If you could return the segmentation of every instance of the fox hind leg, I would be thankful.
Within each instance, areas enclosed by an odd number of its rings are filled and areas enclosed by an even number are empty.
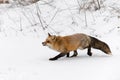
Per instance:
[[[74,53],[71,57],[76,57],[78,55],[77,50],[74,50]],[[66,57],[70,57],[70,56],[70,52],[69,51],[66,55]]]
[[[76,57],[78,54],[77,50],[74,50],[74,54],[70,57]]]
[[[91,47],[90,45],[88,48],[88,50],[87,54],[90,56],[92,56]]]

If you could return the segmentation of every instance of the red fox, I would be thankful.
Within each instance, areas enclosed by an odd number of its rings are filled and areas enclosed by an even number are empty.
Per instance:
[[[50,60],[57,60],[57,59],[66,55],[68,56],[66,57],[69,57],[69,53],[70,51],[74,51],[74,53],[72,57],[77,56],[77,54],[78,54],[76,50],[79,49],[86,49],[87,47],[88,51],[87,49],[87,54],[90,56],[92,56],[91,48],[99,49],[100,50],[109,55],[111,55],[111,51],[109,47],[106,43],[99,40],[95,38],[85,34],[81,33],[73,34],[74,35],[62,36],[58,36],[52,35],[48,33],[48,35],[47,39],[43,42],[42,41],[43,46],[47,46],[52,49],[57,51],[61,53],[59,54],[58,55],[54,57],[49,59]]]

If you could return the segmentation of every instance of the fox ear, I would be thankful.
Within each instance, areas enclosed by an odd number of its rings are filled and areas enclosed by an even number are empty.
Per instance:
[[[56,40],[56,36],[54,36],[56,35],[52,36],[52,40],[56,41],[54,40]]]
[[[49,34],[48,32],[48,36],[51,36],[50,32]]]

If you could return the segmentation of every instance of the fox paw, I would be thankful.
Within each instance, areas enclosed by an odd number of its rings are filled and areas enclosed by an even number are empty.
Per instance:
[[[90,56],[92,56],[92,53],[90,52],[86,53]]]
[[[52,61],[57,60],[56,58],[50,58],[48,59]]]
[[[77,57],[77,54],[74,54],[70,57]]]

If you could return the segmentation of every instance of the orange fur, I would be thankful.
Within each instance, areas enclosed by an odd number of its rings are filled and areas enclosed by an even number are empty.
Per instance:
[[[88,47],[90,43],[90,39],[87,35],[83,34],[73,34],[75,35],[63,36],[64,37],[52,35],[48,36],[48,37],[45,42],[43,42],[44,45],[49,47],[57,51],[64,53],[66,53],[74,50],[87,48]]]
[[[62,36],[64,37],[60,36],[57,36],[48,34],[48,36],[46,40],[42,43],[44,46],[47,46],[54,50],[58,51],[59,53],[60,51],[60,54],[54,57],[49,59],[50,60],[57,60],[57,59],[66,55],[68,56],[66,57],[69,57],[69,53],[70,51],[74,51],[74,53],[72,57],[78,56],[77,55],[77,51],[75,50],[80,49],[84,49],[88,48],[88,50],[87,54],[90,56],[92,56],[91,48],[99,49],[100,50],[106,53],[107,54],[111,55],[111,51],[109,47],[106,43],[95,38],[87,35],[86,34],[78,33],[79,34],[75,34],[67,36]]]

